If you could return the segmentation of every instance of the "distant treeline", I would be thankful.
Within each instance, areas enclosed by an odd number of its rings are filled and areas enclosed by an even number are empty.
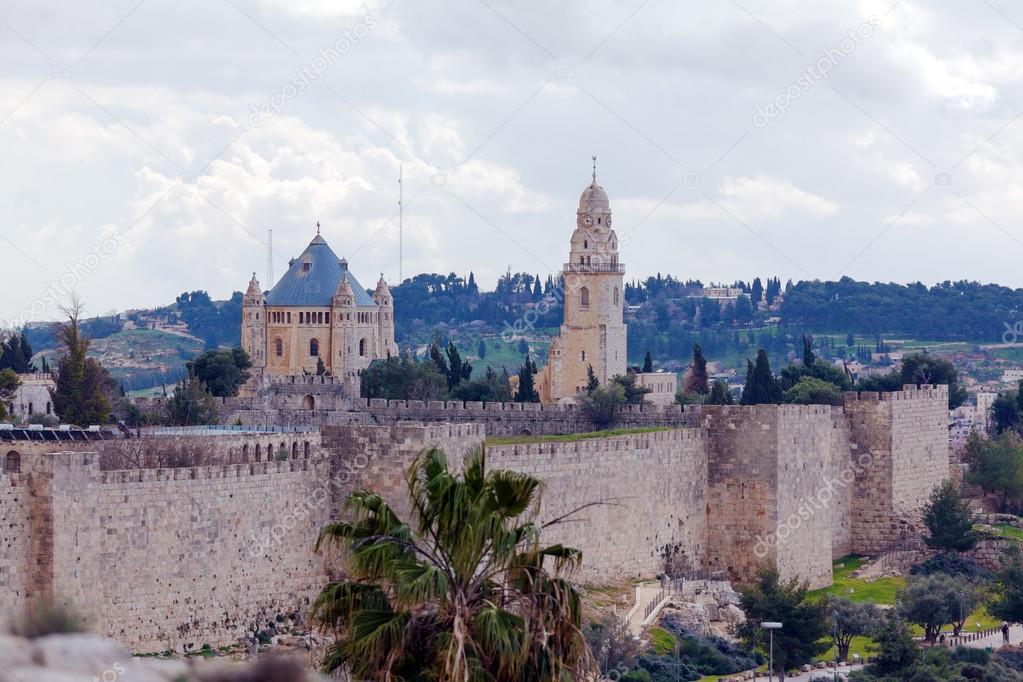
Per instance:
[[[996,285],[983,285],[976,282],[946,282],[930,287],[918,283],[908,285],[858,282],[848,278],[835,282],[800,282],[786,292],[779,313],[788,326],[817,330],[849,332],[866,335],[899,334],[921,339],[1001,342],[1006,333],[1014,329],[1017,321],[1023,320],[1023,289],[1012,289]]]

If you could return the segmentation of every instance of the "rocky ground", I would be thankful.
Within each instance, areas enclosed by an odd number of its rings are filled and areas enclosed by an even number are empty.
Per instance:
[[[740,595],[726,581],[690,581],[685,584],[681,592],[675,595],[662,611],[662,617],[672,616],[688,631],[694,634],[705,635],[711,634],[730,639],[735,626],[745,621],[745,616],[739,607]]]
[[[277,636],[278,640],[258,652],[255,646],[239,647],[238,651],[225,650],[221,655],[208,657],[200,655],[173,658],[159,656],[135,657],[119,643],[90,634],[58,634],[32,640],[0,635],[0,682],[169,682],[320,682],[326,679],[312,672],[318,655],[314,650],[322,644],[307,636],[306,640],[296,636]]]

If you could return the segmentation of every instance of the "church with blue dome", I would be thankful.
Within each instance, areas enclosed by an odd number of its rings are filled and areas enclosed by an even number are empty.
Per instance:
[[[299,257],[291,260],[286,274],[267,292],[263,292],[254,274],[243,299],[242,330],[242,345],[251,357],[256,372],[274,375],[292,375],[315,374],[320,369],[357,386],[360,373],[375,360],[398,355],[398,350],[394,340],[394,307],[391,292],[382,274],[373,291],[363,287],[350,269],[346,259],[338,257],[321,235],[317,225],[317,234]]]

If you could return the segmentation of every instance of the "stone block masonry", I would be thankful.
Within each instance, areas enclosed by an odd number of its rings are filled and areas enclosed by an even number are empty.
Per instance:
[[[159,445],[141,468],[115,468],[118,439],[85,443],[68,452],[68,443],[16,442],[0,476],[0,611],[13,616],[48,598],[66,601],[88,618],[100,633],[119,639],[138,653],[229,644],[252,627],[263,627],[283,615],[303,616],[333,567],[313,551],[319,529],[342,512],[342,503],[356,488],[378,489],[403,517],[409,517],[404,472],[424,447],[442,447],[454,465],[485,438],[492,423],[502,435],[523,428],[565,428],[580,416],[576,410],[535,406],[368,403],[362,417],[382,423],[327,423],[314,432],[176,436]],[[549,527],[544,539],[583,549],[582,581],[594,583],[660,574],[669,563],[674,567],[728,571],[734,580],[749,580],[761,564],[819,587],[831,582],[831,558],[849,553],[877,553],[911,534],[931,488],[949,474],[946,388],[908,387],[897,394],[848,394],[844,406],[743,406],[627,410],[625,424],[666,427],[664,431],[489,447],[489,466],[530,473],[544,480],[542,522],[593,502],[572,522]],[[206,452],[193,466],[185,454]],[[155,468],[169,457],[178,468]]]
[[[663,572],[666,558],[695,567],[702,566],[707,544],[707,452],[702,432],[696,429],[682,429],[579,441],[491,446],[487,451],[489,467],[526,472],[543,480],[543,501],[541,521],[546,522],[581,508],[568,522],[554,526],[544,533],[544,543],[562,543],[583,550],[582,579],[591,582],[655,576]]]
[[[331,467],[327,458],[206,467],[102,472],[96,454],[75,452],[42,456],[39,467],[51,469],[49,497],[52,507],[49,591],[56,600],[69,603],[102,634],[118,639],[136,651],[147,652],[226,644],[253,627],[265,627],[279,615],[304,614],[327,575],[321,558],[312,552],[318,531],[329,518],[329,492],[321,490]]]

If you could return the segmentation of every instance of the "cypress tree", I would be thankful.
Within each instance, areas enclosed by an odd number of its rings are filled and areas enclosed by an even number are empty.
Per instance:
[[[707,363],[702,351],[702,347],[698,344],[693,343],[693,360],[692,367],[687,377],[684,389],[684,394],[693,394],[706,395],[710,392],[709,381],[706,367]]]
[[[806,334],[802,334],[803,358],[803,363],[805,367],[810,368],[814,365],[816,360],[815,355],[812,349],[812,337],[808,337]]]
[[[535,387],[534,377],[537,371],[536,366],[527,355],[524,364],[520,368],[518,375],[519,379],[519,384],[518,391],[515,397],[516,402],[530,402],[534,403],[539,402],[540,399]]]
[[[650,351],[648,350],[645,356],[642,370],[644,374],[645,373],[652,373],[653,371],[652,357]]]
[[[747,379],[741,402],[746,405],[767,404],[778,404],[782,402],[782,392],[781,385],[774,376],[771,370],[766,350],[760,349],[758,352],[755,365],[748,361]]]

